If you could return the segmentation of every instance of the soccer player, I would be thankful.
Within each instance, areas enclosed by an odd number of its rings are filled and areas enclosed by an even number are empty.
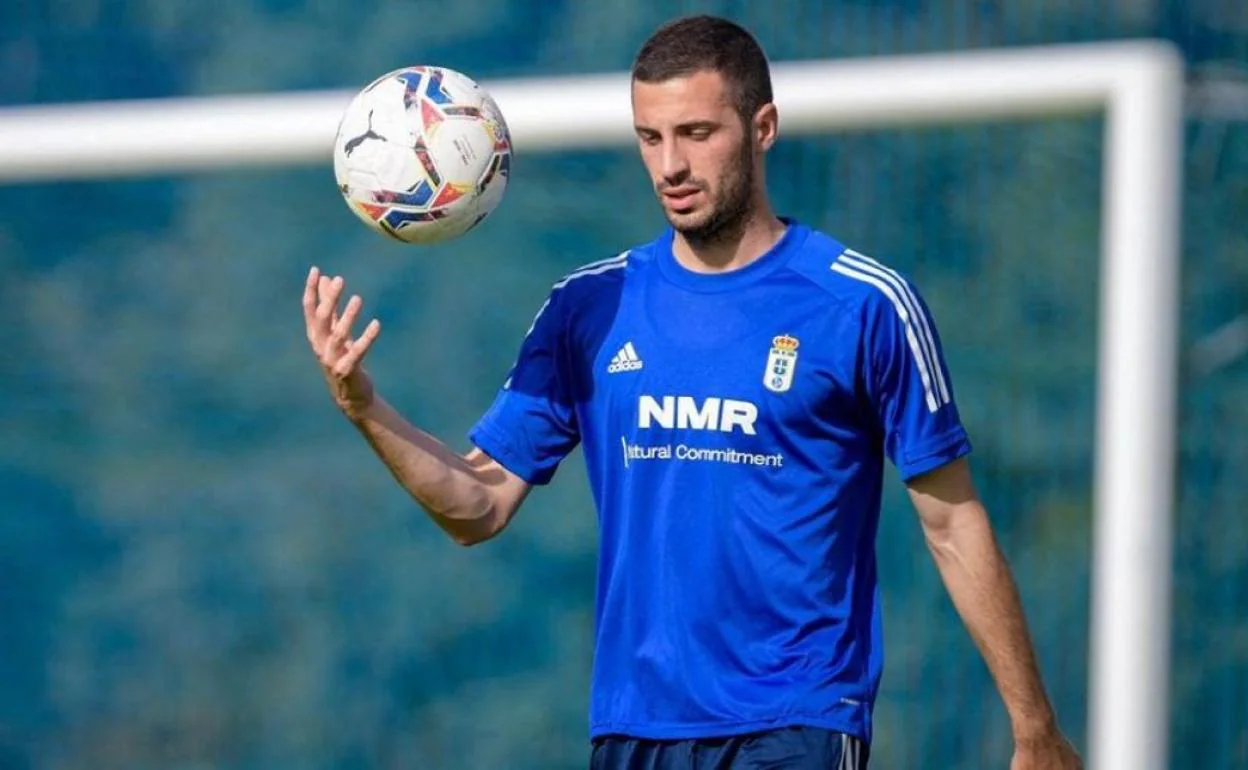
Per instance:
[[[592,768],[863,768],[867,764],[883,656],[875,547],[885,461],[893,463],[906,485],[942,579],[996,682],[1014,732],[1013,770],[1080,768],[1080,759],[1061,732],[1039,675],[1016,589],[968,470],[969,448],[933,318],[916,288],[904,275],[771,208],[765,189],[765,158],[779,131],[765,55],[748,31],[723,19],[698,15],[669,22],[643,44],[632,69],[632,107],[640,154],[670,226],[653,241],[573,271],[554,283],[493,403],[469,433],[474,448],[463,456],[410,424],[377,394],[361,362],[380,332],[376,319],[352,338],[362,299],[353,295],[339,314],[344,280],[310,270],[303,300],[308,335],[336,402],[400,483],[452,539],[466,546],[495,537],[507,526],[532,486],[550,482],[562,460],[579,443],[583,448],[601,530],[591,708]]]

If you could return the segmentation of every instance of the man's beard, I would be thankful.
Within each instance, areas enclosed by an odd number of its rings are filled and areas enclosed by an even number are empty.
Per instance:
[[[736,164],[721,180],[720,196],[710,202],[711,208],[704,220],[683,226],[669,216],[669,221],[675,230],[681,234],[692,247],[701,248],[731,242],[740,237],[753,212],[752,196],[754,184],[753,148],[748,142],[744,142]]]

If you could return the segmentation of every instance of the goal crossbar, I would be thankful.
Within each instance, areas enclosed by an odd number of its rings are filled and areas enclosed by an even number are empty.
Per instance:
[[[847,129],[1096,114],[1105,115],[1100,268],[1089,699],[1089,767],[1096,769],[1162,770],[1168,762],[1170,618],[1177,370],[1183,61],[1174,47],[1161,41],[1147,40],[833,61],[779,62],[772,69],[784,135],[815,134]],[[328,163],[337,122],[353,91],[335,91],[0,108],[0,183],[174,173],[201,170]],[[517,154],[626,145],[633,140],[628,73],[485,82],[506,116]]]

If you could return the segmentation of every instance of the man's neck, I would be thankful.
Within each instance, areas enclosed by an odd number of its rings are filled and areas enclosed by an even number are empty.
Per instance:
[[[725,272],[742,268],[766,254],[782,237],[788,226],[769,209],[764,208],[749,218],[737,232],[728,234],[722,239],[704,243],[692,243],[678,232],[673,243],[673,253],[679,263],[691,271],[702,273]]]

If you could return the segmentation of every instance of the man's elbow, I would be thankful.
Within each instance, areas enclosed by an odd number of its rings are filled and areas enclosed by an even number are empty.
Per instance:
[[[455,533],[451,535],[452,541],[456,544],[463,547],[469,547],[481,544],[492,538],[492,535],[482,535],[463,533]]]
[[[454,543],[463,547],[469,547],[482,544],[492,539],[501,532],[501,528],[474,527],[472,528],[464,528],[448,529],[448,533]]]
[[[470,547],[484,543],[494,538],[502,532],[510,518],[510,512],[504,509],[499,502],[488,497],[473,506],[441,516],[435,516],[453,542],[464,547]]]
[[[946,519],[934,520],[923,519],[921,523],[924,540],[929,551],[938,559],[952,554],[956,549],[957,539],[952,528]]]
[[[976,503],[964,503],[933,512],[921,518],[923,535],[928,547],[937,558],[948,558],[964,551],[969,552],[978,551],[984,543],[994,542],[995,538],[989,518],[983,506]]]

